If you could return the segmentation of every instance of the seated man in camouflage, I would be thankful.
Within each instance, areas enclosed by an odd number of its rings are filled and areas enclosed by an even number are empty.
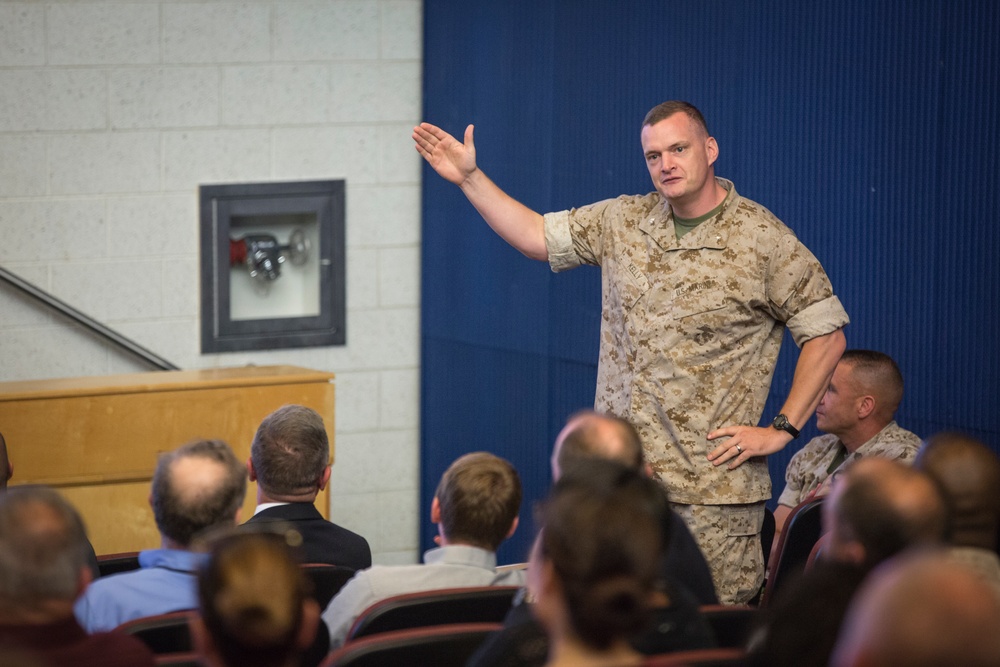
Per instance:
[[[893,418],[903,396],[903,380],[898,366],[887,354],[866,350],[847,350],[839,362],[829,386],[816,409],[816,425],[825,434],[814,438],[792,457],[786,471],[786,486],[779,498],[775,516],[776,526],[775,545],[789,513],[798,504],[809,498],[824,495],[828,491],[830,478],[849,463],[862,457],[875,456],[912,463],[922,442],[917,435],[898,426]]]

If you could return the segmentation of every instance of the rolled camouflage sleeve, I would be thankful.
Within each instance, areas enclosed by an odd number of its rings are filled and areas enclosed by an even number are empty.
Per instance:
[[[814,338],[828,334],[847,325],[850,320],[838,297],[831,296],[827,298],[808,306],[787,321],[786,325],[793,337],[795,343],[800,347],[805,342]]]
[[[583,262],[576,252],[574,247],[570,224],[569,210],[544,214],[544,227],[545,239],[550,267],[553,272],[559,272],[580,266]]]

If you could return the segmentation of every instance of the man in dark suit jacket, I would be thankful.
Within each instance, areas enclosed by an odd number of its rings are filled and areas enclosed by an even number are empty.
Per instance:
[[[291,525],[303,538],[301,553],[304,562],[326,563],[358,569],[371,567],[371,552],[368,542],[361,536],[324,519],[313,503],[317,496],[328,484],[330,476],[330,461],[329,442],[322,418],[312,409],[298,405],[286,405],[266,417],[258,428],[251,447],[251,456],[247,464],[250,482],[257,482],[257,510],[247,524],[256,525],[272,522],[281,522]]]

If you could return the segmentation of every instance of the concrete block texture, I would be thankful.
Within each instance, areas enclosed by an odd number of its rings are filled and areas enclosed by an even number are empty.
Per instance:
[[[333,518],[370,539],[377,562],[408,562],[417,558],[418,497],[420,160],[409,137],[421,109],[422,3],[418,0],[25,0],[0,3],[0,234],[0,264],[184,369],[290,363],[337,373],[336,458],[333,487]],[[343,178],[346,182],[347,345],[335,347],[201,354],[199,185]],[[151,371],[147,365],[0,282],[0,381]]]

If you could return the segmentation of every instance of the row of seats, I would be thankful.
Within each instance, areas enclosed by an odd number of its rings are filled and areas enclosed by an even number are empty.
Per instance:
[[[326,657],[322,664],[358,667],[368,665],[463,664],[488,634],[498,629],[519,588],[510,586],[494,586],[437,590],[395,596],[373,604],[358,619],[351,631],[349,642]],[[120,629],[141,639],[159,656],[158,663],[181,667],[193,659],[189,622],[195,611],[183,611],[135,620],[122,625]],[[710,605],[700,608],[713,629],[721,646],[727,649],[737,649],[744,646],[757,611],[754,607]],[[720,653],[706,653],[705,657],[731,655],[724,651]],[[304,567],[317,571],[332,566]],[[426,653],[427,660],[418,659]]]

